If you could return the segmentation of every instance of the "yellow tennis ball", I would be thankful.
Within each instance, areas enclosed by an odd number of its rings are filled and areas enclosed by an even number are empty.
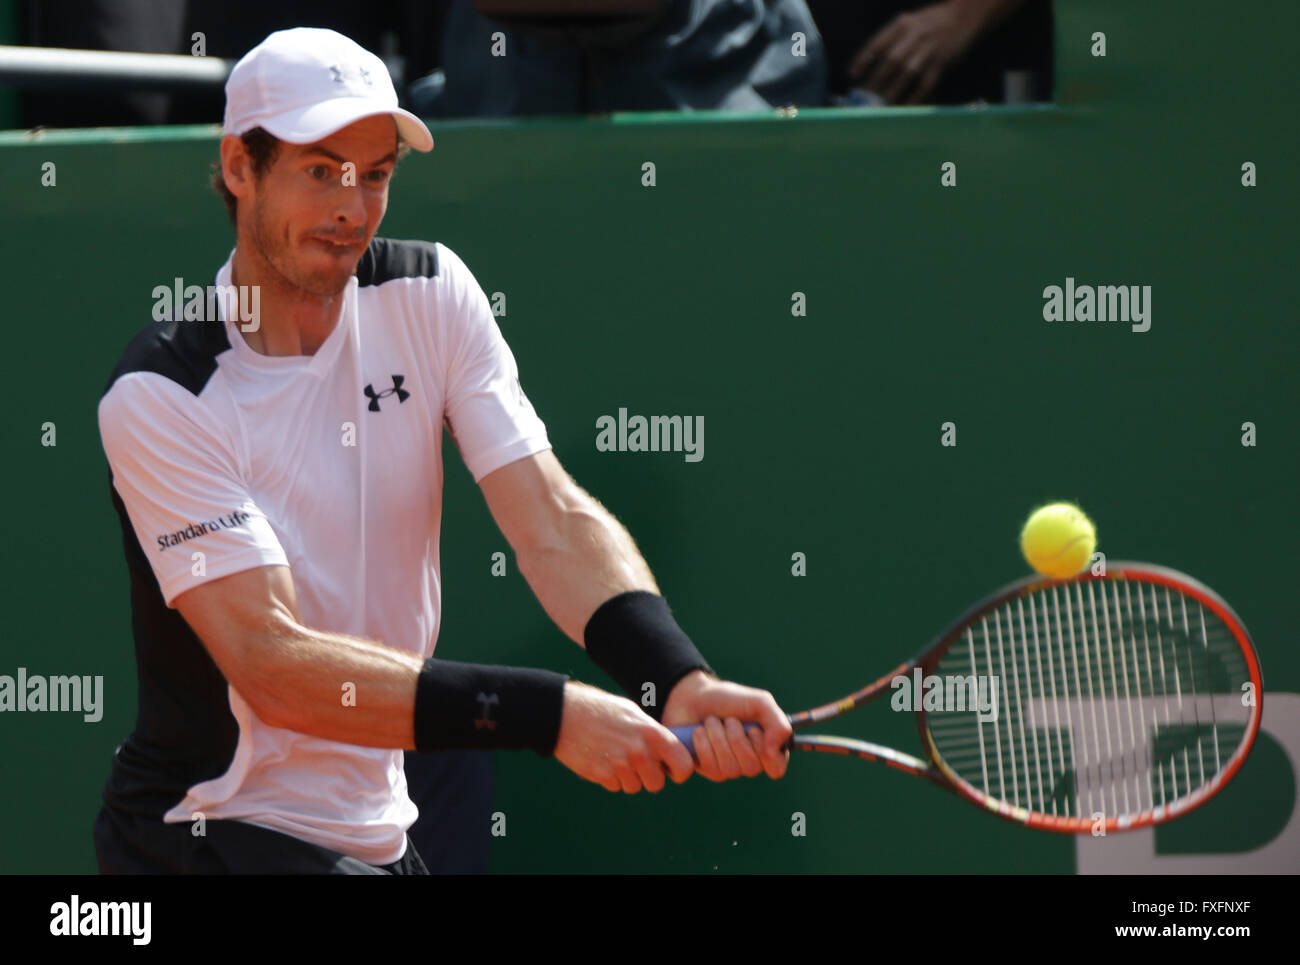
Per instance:
[[[1046,505],[1034,511],[1027,520],[1021,534],[1021,549],[1027,561],[1039,573],[1058,579],[1068,578],[1077,574],[1088,564],[1096,546],[1096,533],[1094,525],[1076,505],[1061,502]]]

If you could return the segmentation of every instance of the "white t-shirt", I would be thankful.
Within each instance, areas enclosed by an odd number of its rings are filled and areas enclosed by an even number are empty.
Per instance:
[[[268,357],[251,350],[234,321],[171,321],[152,324],[131,343],[99,406],[100,429],[116,493],[129,518],[127,556],[132,572],[137,658],[141,668],[140,719],[106,795],[130,801],[138,783],[161,780],[185,791],[161,816],[167,822],[231,818],[274,829],[378,865],[399,860],[417,811],[406,793],[402,753],[335,742],[265,725],[227,683],[228,706],[218,706],[224,679],[184,635],[184,622],[155,611],[192,587],[256,566],[289,565],[305,624],[311,628],[364,637],[426,657],[433,652],[441,620],[439,542],[443,471],[441,431],[445,421],[474,479],[549,447],[546,429],[520,387],[515,361],[482,290],[463,262],[444,245],[375,239],[347,288],[338,324],[313,356]],[[229,260],[217,274],[216,286],[230,285]],[[163,733],[170,727],[190,734],[186,742]]]

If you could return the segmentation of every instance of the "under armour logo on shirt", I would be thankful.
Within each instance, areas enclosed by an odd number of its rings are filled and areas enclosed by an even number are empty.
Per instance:
[[[475,698],[482,706],[483,716],[475,720],[474,724],[476,730],[486,727],[489,730],[495,730],[496,722],[491,719],[491,707],[499,704],[499,697],[497,694],[487,695],[483,693],[479,693]]]
[[[379,393],[375,392],[372,384],[367,384],[363,390],[364,394],[369,400],[369,411],[376,412],[381,411],[379,400],[395,394],[396,393],[399,403],[405,402],[411,393],[401,387],[404,381],[404,375],[391,375],[394,386]]]

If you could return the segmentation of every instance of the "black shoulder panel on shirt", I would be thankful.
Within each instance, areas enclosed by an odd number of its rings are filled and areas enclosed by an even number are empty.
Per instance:
[[[152,322],[132,338],[116,366],[105,389],[105,394],[121,376],[140,371],[153,372],[167,377],[195,395],[199,394],[217,367],[216,357],[230,348],[225,324],[217,321],[170,321]]]
[[[360,286],[379,285],[394,279],[412,277],[436,277],[439,273],[436,246],[431,242],[384,239],[375,237],[358,263],[356,274]]]

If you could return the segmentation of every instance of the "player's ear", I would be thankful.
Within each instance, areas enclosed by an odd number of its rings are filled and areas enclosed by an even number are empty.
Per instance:
[[[243,139],[238,135],[228,134],[221,139],[220,151],[222,175],[228,190],[237,198],[243,198],[249,196],[253,174],[252,160]]]

